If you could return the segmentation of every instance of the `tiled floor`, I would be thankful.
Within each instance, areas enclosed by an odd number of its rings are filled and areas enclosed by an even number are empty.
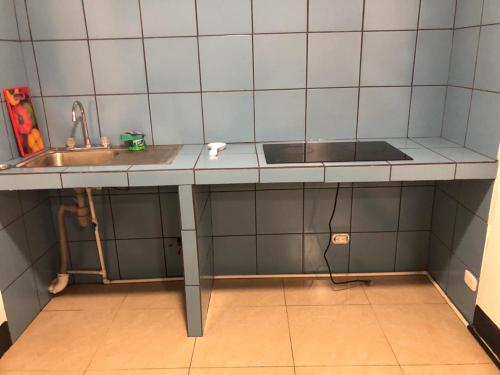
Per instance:
[[[212,297],[205,336],[197,339],[186,337],[182,288],[179,283],[103,286],[99,285],[73,286],[63,294],[53,299],[22,336],[0,361],[1,375],[225,375],[439,375],[483,375],[498,374],[497,370],[432,284],[423,276],[379,278],[370,286],[337,287],[334,291],[328,280],[318,279],[217,280]]]

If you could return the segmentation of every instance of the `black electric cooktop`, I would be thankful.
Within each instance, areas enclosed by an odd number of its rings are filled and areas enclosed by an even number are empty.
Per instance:
[[[354,142],[305,143],[273,144],[264,144],[263,148],[267,164],[296,163],[330,162],[377,161],[413,160],[412,158],[388,143],[384,141],[357,141]]]

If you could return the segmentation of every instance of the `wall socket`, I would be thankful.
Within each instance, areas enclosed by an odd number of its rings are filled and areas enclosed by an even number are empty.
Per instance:
[[[344,245],[349,243],[350,241],[350,235],[347,233],[336,233],[338,234],[333,234],[331,240],[332,243],[338,245]]]
[[[465,270],[464,275],[464,281],[467,286],[474,292],[477,290],[478,283],[477,279],[469,270]]]

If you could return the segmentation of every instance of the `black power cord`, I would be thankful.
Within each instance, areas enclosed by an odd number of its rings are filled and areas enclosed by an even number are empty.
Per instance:
[[[343,281],[335,281],[333,277],[333,272],[329,262],[327,258],[327,254],[331,246],[333,233],[333,229],[332,226],[334,217],[337,207],[339,192],[340,188],[340,184],[338,182],[337,186],[334,200],[334,204],[332,212],[329,221],[329,235],[328,244],[324,252],[323,256],[327,265],[330,279],[333,285],[343,285],[357,282],[358,283],[362,283],[368,285],[372,282],[369,280],[364,280],[358,279]]]

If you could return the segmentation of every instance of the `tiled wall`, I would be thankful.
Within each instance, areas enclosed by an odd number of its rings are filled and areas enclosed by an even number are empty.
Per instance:
[[[455,0],[162,0],[66,0],[63,8],[57,0],[25,0],[15,0],[24,56],[30,85],[34,94],[41,99],[36,107],[42,122],[45,114],[51,146],[62,146],[70,134],[69,115],[71,102],[77,98],[86,105],[93,141],[106,134],[116,145],[120,132],[132,129],[145,131],[149,143],[196,143],[220,140],[231,142],[332,138],[336,139],[440,135],[445,98],[451,45]]]
[[[465,269],[470,270],[479,280],[486,235],[489,208],[492,194],[493,181],[489,180],[470,181],[456,181],[437,183],[432,225],[432,231],[429,255],[429,272],[463,314],[470,323],[472,321],[476,300],[476,292],[472,292],[463,282]]]
[[[169,276],[182,276],[182,255],[179,248],[181,233],[178,195],[177,188],[153,187],[151,188],[137,188],[129,190],[115,189],[94,190],[94,199],[106,260],[107,268],[110,279],[158,278]],[[66,214],[66,223],[72,267],[76,269],[99,269],[99,264],[93,228],[80,228],[74,215]],[[57,224],[57,209],[61,203],[73,204],[73,190],[51,191],[51,202],[54,221]],[[100,282],[100,277],[79,275],[74,277],[76,282]]]
[[[455,18],[452,51],[442,136],[492,158],[497,158],[500,138],[500,40],[500,3],[495,0],[458,0]],[[429,268],[433,276],[468,320],[472,321],[476,298],[476,294],[467,288],[463,280],[464,272],[466,268],[479,278],[485,240],[492,185],[491,181],[465,181],[459,182],[437,184],[436,203],[434,209]]]
[[[453,39],[453,47],[450,67],[445,114],[443,125],[443,136],[453,141],[493,158],[497,157],[500,138],[500,126],[498,121],[500,114],[500,3],[496,0],[482,0],[470,1],[462,0],[458,2]]]
[[[0,193],[0,252],[0,288],[3,299],[12,339],[15,340],[46,304],[50,298],[47,288],[57,272],[57,251],[55,247],[56,239],[53,226],[48,195],[46,191],[19,192],[4,192]]]
[[[336,184],[263,184],[258,185],[212,186],[212,215],[215,256],[215,274],[226,274],[324,273],[327,269],[323,257],[323,252],[329,238],[328,223],[332,208]],[[334,232],[348,232],[352,234],[351,245],[332,246],[329,256],[335,272],[366,272],[417,271],[426,270],[434,191],[434,183],[425,183],[414,184],[385,183],[381,184],[342,184],[339,193],[339,202],[334,222]]]

